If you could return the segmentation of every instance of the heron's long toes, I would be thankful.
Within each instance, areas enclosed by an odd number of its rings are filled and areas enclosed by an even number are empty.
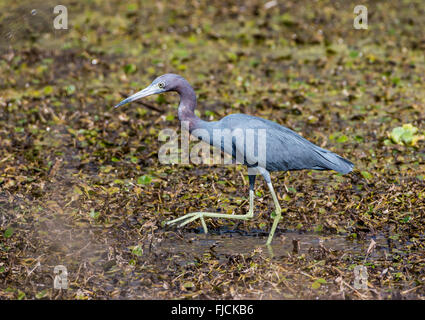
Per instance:
[[[183,216],[173,220],[166,222],[166,225],[171,225],[176,224],[180,221],[188,219],[192,217],[196,214],[196,212],[194,213],[189,213]]]
[[[180,224],[179,223],[179,227],[182,227],[191,222],[199,218],[201,218],[202,213],[194,213],[194,216],[186,220]]]
[[[205,215],[209,213],[201,212],[193,212],[185,215],[176,219],[166,222],[166,225],[169,225],[178,224],[178,227],[182,227],[191,222],[199,218],[201,221],[204,232],[206,234],[208,233],[208,229],[205,222],[204,218],[204,214]]]

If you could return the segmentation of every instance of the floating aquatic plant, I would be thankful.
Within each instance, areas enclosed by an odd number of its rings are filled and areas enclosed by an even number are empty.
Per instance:
[[[417,146],[418,141],[423,140],[425,136],[418,134],[418,128],[413,126],[412,124],[404,124],[403,126],[394,128],[389,135],[389,139],[390,137],[391,141],[388,141],[396,144],[411,146]]]

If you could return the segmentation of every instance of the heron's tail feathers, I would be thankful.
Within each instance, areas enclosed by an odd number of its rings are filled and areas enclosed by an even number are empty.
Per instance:
[[[336,171],[343,174],[346,174],[352,171],[354,167],[354,164],[348,160],[334,153],[327,150],[324,152],[320,151],[316,152],[321,156],[321,167],[323,167],[323,169],[328,169]]]

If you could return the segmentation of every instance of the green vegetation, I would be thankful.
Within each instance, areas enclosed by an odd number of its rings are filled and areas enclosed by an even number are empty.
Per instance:
[[[423,140],[425,136],[418,135],[418,128],[415,127],[410,124],[405,124],[401,127],[397,127],[393,129],[390,135],[389,135],[392,141],[392,142],[403,145],[412,146],[417,146],[419,140]]]

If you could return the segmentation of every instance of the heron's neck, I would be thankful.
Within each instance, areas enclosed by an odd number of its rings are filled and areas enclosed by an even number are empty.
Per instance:
[[[178,116],[180,121],[189,121],[189,127],[190,131],[194,129],[203,121],[198,117],[194,113],[196,105],[196,96],[195,92],[191,86],[188,84],[183,86],[179,86],[176,90],[180,96],[180,102],[178,110]]]

